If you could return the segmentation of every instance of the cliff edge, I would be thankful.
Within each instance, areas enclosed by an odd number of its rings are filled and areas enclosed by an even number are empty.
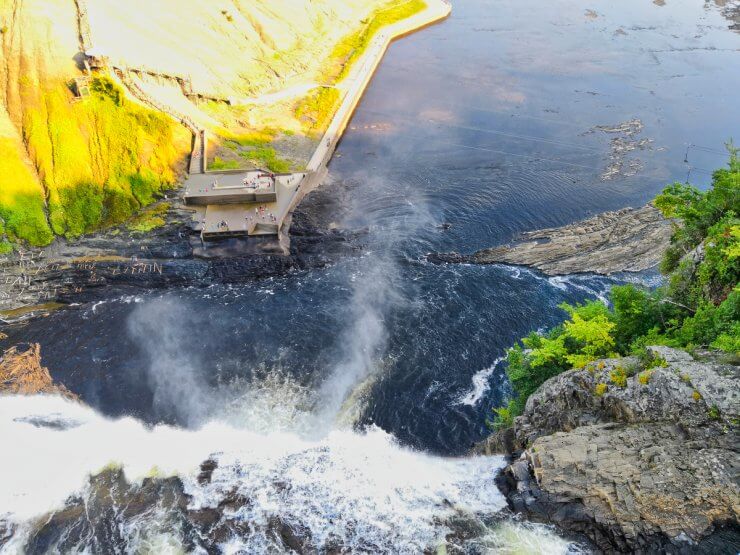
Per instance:
[[[528,399],[524,414],[516,418],[512,428],[499,431],[476,449],[480,452],[507,452],[515,456],[498,479],[512,509],[536,520],[553,523],[573,532],[585,533],[604,552],[736,553],[740,544],[738,521],[740,506],[738,417],[740,413],[740,367],[707,352],[699,361],[683,351],[665,347],[649,347],[653,362],[646,364],[633,357],[597,361],[582,369],[569,371],[548,380]]]

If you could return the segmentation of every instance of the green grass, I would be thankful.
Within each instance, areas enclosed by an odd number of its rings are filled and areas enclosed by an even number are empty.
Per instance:
[[[165,217],[171,205],[165,202],[152,207],[143,211],[126,222],[126,227],[129,231],[136,232],[145,233],[164,226],[166,222]]]
[[[382,28],[412,16],[424,10],[427,6],[423,0],[406,0],[401,2],[391,2],[384,8],[376,10],[365,22],[365,26],[360,30],[348,35],[337,44],[330,55],[330,67],[327,71],[327,82],[338,81],[346,77],[354,63],[365,51],[376,34]]]
[[[240,156],[248,160],[253,164],[276,173],[286,173],[290,171],[292,166],[290,162],[279,157],[273,147],[258,147],[252,150],[244,151],[240,152]]]
[[[8,144],[0,144],[0,168],[16,170],[0,174],[0,179],[8,179],[8,183],[0,182],[0,217],[5,221],[6,233],[11,241],[40,246],[50,243],[55,235],[73,238],[100,228],[121,223],[142,207],[151,203],[176,182],[173,169],[183,153],[177,149],[174,135],[176,124],[164,115],[127,101],[122,90],[107,77],[97,76],[91,80],[91,97],[83,102],[70,103],[70,93],[63,82],[46,82],[38,86],[25,79],[20,79],[22,100],[25,110],[22,125],[23,138],[36,174],[21,159],[22,145],[10,145],[14,151],[8,152]]]
[[[292,163],[288,160],[279,157],[276,151],[271,145],[280,132],[274,129],[268,128],[247,133],[236,134],[227,130],[222,130],[218,133],[224,140],[223,146],[236,153],[251,165],[259,167],[278,173],[285,173],[291,171]],[[219,157],[215,157],[213,162],[209,165],[209,169],[218,170],[238,169],[245,167],[237,160],[224,160]],[[290,133],[282,132],[288,136]]]
[[[315,89],[306,97],[297,104],[294,112],[297,119],[300,120],[306,132],[309,136],[318,137],[326,130],[334,114],[339,103],[339,90],[335,88],[321,87]]]
[[[208,169],[217,171],[220,170],[227,170],[238,169],[242,167],[238,160],[224,160],[216,155],[213,160],[208,166]]]
[[[9,242],[7,240],[3,240],[1,241],[0,242],[0,255],[4,255],[8,254],[13,251],[13,245]]]

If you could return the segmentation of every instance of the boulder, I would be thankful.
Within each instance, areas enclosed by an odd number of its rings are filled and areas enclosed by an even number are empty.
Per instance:
[[[649,347],[648,351],[653,361],[648,370],[637,358],[609,359],[595,362],[582,369],[568,371],[545,382],[528,400],[523,415],[515,419],[513,429],[495,434],[485,445],[518,447],[524,449],[500,475],[499,484],[513,510],[585,535],[604,551],[621,551],[714,552],[737,552],[733,545],[740,540],[737,525],[740,509],[740,457],[740,440],[737,435],[739,368],[712,355],[700,362],[685,352],[665,347]]]

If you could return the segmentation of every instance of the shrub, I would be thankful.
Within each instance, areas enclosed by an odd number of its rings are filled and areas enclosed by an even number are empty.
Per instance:
[[[603,383],[600,383],[595,386],[595,388],[594,392],[596,396],[600,397],[604,395],[607,392],[608,388],[607,384]]]
[[[612,382],[617,386],[621,388],[626,387],[627,383],[627,372],[622,366],[618,366],[610,372],[610,378]]]
[[[718,407],[716,405],[712,405],[708,410],[708,415],[711,420],[719,420],[720,418],[720,411]]]
[[[494,421],[488,424],[496,430],[501,430],[512,426],[514,420],[516,409],[516,403],[511,399],[505,407],[493,408],[494,416]]]
[[[648,384],[649,383],[652,376],[652,372],[650,369],[639,374],[638,379],[639,383],[644,386]]]
[[[662,356],[658,355],[653,355],[649,359],[645,365],[645,369],[648,370],[659,367],[664,367],[662,368],[668,367],[668,363]]]

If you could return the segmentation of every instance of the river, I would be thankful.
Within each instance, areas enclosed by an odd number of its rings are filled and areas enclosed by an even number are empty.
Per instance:
[[[311,538],[309,545],[326,548],[333,541],[355,550],[413,553],[436,548],[449,530],[450,517],[462,512],[484,527],[458,543],[466,552],[566,552],[580,549],[548,528],[498,518],[506,503],[492,482],[501,457],[463,458],[473,443],[485,437],[492,407],[500,406],[510,394],[501,361],[507,347],[527,332],[556,324],[565,317],[557,304],[604,298],[611,284],[625,280],[655,283],[655,274],[609,278],[587,275],[548,278],[526,269],[503,266],[431,265],[424,258],[430,251],[470,252],[511,240],[518,232],[569,223],[604,210],[643,205],[667,183],[688,178],[702,188],[710,183],[708,171],[724,164],[723,145],[740,122],[740,75],[728,70],[740,46],[736,5],[666,0],[595,1],[591,3],[469,0],[454,3],[452,18],[392,45],[330,164],[329,208],[310,196],[302,210],[319,213],[340,229],[363,230],[357,253],[325,268],[244,284],[130,293],[112,290],[106,300],[70,308],[7,330],[8,343],[38,341],[53,377],[81,396],[91,408],[44,398],[0,400],[0,427],[12,448],[0,461],[2,477],[23,476],[0,495],[0,518],[14,523],[5,551],[115,546],[141,551],[178,550],[188,545],[160,512],[136,519],[117,517],[121,534],[100,546],[83,534],[74,541],[68,525],[58,525],[46,544],[33,543],[33,517],[61,506],[69,495],[91,496],[85,477],[112,463],[122,466],[129,481],[148,476],[180,475],[192,507],[214,507],[235,489],[250,501],[228,517],[254,525],[220,545],[227,552],[285,549],[269,524],[275,515]],[[219,462],[211,484],[197,482],[198,465],[210,457]]]

